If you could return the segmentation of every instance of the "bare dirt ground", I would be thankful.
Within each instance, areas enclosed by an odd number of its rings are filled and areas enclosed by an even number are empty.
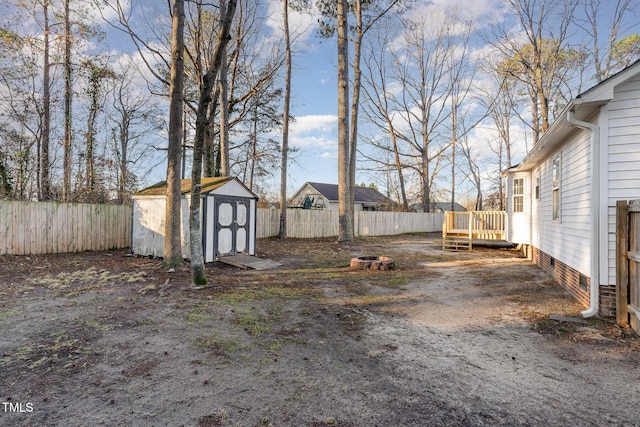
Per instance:
[[[0,425],[5,426],[430,426],[554,426],[640,426],[640,340],[632,332],[599,319],[583,324],[550,320],[548,315],[578,316],[582,308],[544,273],[513,250],[484,248],[468,252],[442,252],[437,235],[407,235],[395,237],[362,239],[347,247],[330,240],[259,240],[259,255],[283,263],[280,269],[265,271],[243,270],[218,264],[207,266],[212,285],[202,290],[190,287],[188,268],[168,273],[157,260],[127,256],[126,251],[45,256],[0,257]],[[396,259],[397,270],[373,272],[351,271],[347,267],[352,256],[385,255]]]

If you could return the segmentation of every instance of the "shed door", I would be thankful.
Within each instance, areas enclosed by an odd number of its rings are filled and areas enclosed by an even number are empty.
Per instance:
[[[229,256],[244,252],[248,252],[249,244],[250,204],[250,199],[242,198],[225,197],[215,196],[216,236],[216,256]]]

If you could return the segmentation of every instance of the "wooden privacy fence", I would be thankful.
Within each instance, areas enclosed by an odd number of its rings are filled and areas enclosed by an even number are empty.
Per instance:
[[[0,254],[28,255],[73,252],[89,250],[104,250],[129,247],[131,231],[131,206],[117,205],[40,202],[0,201]]]
[[[433,232],[441,230],[443,218],[443,214],[441,213],[365,211],[356,211],[354,217],[354,232],[356,236],[376,236],[391,235],[418,232]],[[338,211],[323,210],[288,209],[287,214],[287,236],[294,238],[313,238],[332,237],[338,235]],[[257,238],[277,236],[279,229],[279,209],[258,209],[257,216]]]
[[[42,202],[0,201],[0,254],[27,255],[75,252],[89,250],[103,250],[129,247],[131,236],[131,206]],[[357,211],[354,216],[355,236],[378,236],[420,232],[433,232],[441,230],[444,213],[422,213]],[[294,238],[314,238],[333,237],[338,235],[338,211],[290,209],[287,213],[287,236]],[[279,231],[279,209],[257,209],[257,238],[277,236]]]
[[[618,201],[616,207],[616,300],[616,317],[617,323],[623,325],[630,324],[636,332],[640,334],[640,199],[630,201]]]

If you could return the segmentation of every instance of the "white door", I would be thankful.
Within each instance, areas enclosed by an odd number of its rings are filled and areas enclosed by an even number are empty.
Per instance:
[[[250,199],[216,196],[215,200],[216,234],[216,256],[229,256],[244,252],[248,252],[249,244],[250,204]]]

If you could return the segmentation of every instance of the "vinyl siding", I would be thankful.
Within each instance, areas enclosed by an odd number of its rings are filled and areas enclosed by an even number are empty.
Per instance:
[[[603,130],[607,136],[606,159],[607,177],[606,197],[602,197],[606,204],[607,225],[606,229],[607,243],[606,253],[607,259],[606,272],[608,284],[616,284],[616,244],[615,205],[618,200],[640,199],[640,78],[636,77],[615,89],[614,98],[606,107],[607,127]],[[603,276],[602,284],[606,284]]]
[[[539,223],[541,217],[540,208],[541,210],[540,199],[542,195],[542,184],[540,179],[539,197],[540,198],[536,199],[535,190],[536,183],[538,178],[541,178],[541,170],[539,166],[533,170],[531,177],[531,227],[533,227],[531,233],[531,245],[539,249],[540,245],[540,231],[538,227],[533,225]]]
[[[591,204],[590,185],[591,168],[590,155],[590,132],[579,130],[571,135],[559,150],[555,151],[540,164],[540,176],[541,180],[540,197],[536,216],[539,236],[539,248],[559,261],[588,276],[590,275],[590,232],[591,227],[590,208]],[[560,183],[560,221],[552,219],[553,171],[553,161],[559,154],[561,158]]]

